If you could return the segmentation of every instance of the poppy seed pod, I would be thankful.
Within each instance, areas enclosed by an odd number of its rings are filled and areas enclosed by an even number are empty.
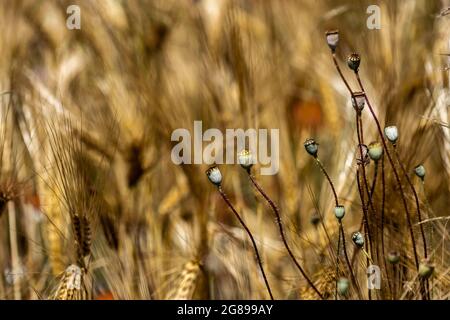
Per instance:
[[[364,239],[363,235],[359,232],[354,232],[352,235],[352,240],[357,247],[362,248],[364,245]]]
[[[350,283],[348,279],[343,277],[339,279],[337,283],[337,287],[338,293],[342,296],[346,296],[348,293],[349,285]]]
[[[417,165],[414,170],[415,174],[420,178],[423,180],[425,176],[426,172],[424,166],[422,165]]]
[[[250,151],[246,149],[243,149],[238,155],[238,161],[241,166],[245,169],[248,170],[253,166],[254,162],[253,157]]]
[[[387,256],[387,260],[392,264],[397,264],[400,260],[400,256],[398,252],[396,251],[390,251]]]
[[[215,184],[216,186],[220,186],[222,181],[222,175],[218,167],[214,166],[212,167],[210,167],[207,171],[206,169],[206,174],[211,183]]]
[[[311,139],[307,139],[304,143],[304,146],[307,152],[311,155],[315,157],[317,157],[318,149],[318,144],[314,141],[316,140],[309,138]]]
[[[345,207],[341,205],[337,205],[339,206],[335,206],[334,211],[335,215],[338,220],[341,220],[345,215]]]
[[[356,92],[352,94],[352,105],[354,109],[358,112],[360,112],[364,109],[365,103],[365,98],[366,100],[365,93],[363,92]]]
[[[358,71],[361,60],[360,55],[356,53],[353,53],[348,56],[347,63],[350,69],[351,69],[355,72],[357,72]]]
[[[317,212],[313,212],[311,215],[310,221],[313,226],[317,226],[321,219],[319,214]]]
[[[428,262],[430,261],[424,260],[419,264],[419,270],[418,270],[420,278],[428,279],[433,273],[435,268],[436,267]]]
[[[366,144],[361,144],[359,145],[358,145],[356,153],[357,154],[356,159],[357,164],[366,166],[367,165],[370,163],[369,150]],[[362,158],[360,158],[361,154],[361,149],[362,151]]]
[[[389,127],[385,127],[384,131],[387,138],[392,144],[395,144],[398,138],[398,130],[396,126],[387,126]]]
[[[376,161],[380,160],[383,154],[383,147],[381,143],[379,142],[373,142],[368,145],[368,150],[369,156],[372,160]]]
[[[333,53],[336,49],[339,41],[339,32],[338,30],[335,30],[331,31],[327,31],[326,34],[326,39],[327,43]]]

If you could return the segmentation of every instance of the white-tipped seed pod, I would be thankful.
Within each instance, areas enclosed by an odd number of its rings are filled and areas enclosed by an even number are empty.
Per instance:
[[[396,126],[387,126],[389,127],[385,127],[384,131],[387,138],[392,144],[395,144],[397,142],[398,136],[398,130]]]
[[[333,53],[336,49],[339,41],[339,31],[337,30],[333,30],[331,31],[327,31],[326,34],[326,39],[327,43]]]
[[[311,139],[307,139],[304,143],[304,146],[307,152],[311,155],[315,157],[317,157],[318,149],[318,144],[316,143],[314,139],[310,138]]]
[[[400,259],[400,256],[398,252],[396,251],[390,251],[387,256],[387,260],[392,264],[395,264],[399,263]]]
[[[243,149],[238,155],[238,161],[241,166],[245,169],[248,170],[252,167],[254,163],[254,159],[250,151],[246,149]]]
[[[425,259],[419,264],[419,268],[418,272],[420,277],[426,279],[427,279],[433,274],[435,267],[435,266]]]
[[[345,215],[345,207],[342,205],[337,205],[339,206],[335,206],[334,210],[335,216],[338,220],[341,220]]]
[[[338,280],[337,284],[337,288],[339,295],[344,296],[346,296],[348,293],[349,289],[349,285],[350,283],[348,279],[343,277],[342,277]]]
[[[363,235],[359,232],[354,232],[352,235],[352,240],[357,247],[362,248],[364,245],[364,239]]]
[[[364,109],[366,97],[364,92],[356,92],[354,93],[353,93],[351,98],[352,100],[352,105],[354,109],[358,112],[360,112]]]
[[[207,171],[206,169],[206,174],[211,183],[216,184],[214,185],[220,186],[222,181],[222,175],[218,167],[214,166],[212,167],[210,167]]]
[[[368,145],[368,150],[369,156],[372,160],[376,161],[380,160],[383,154],[383,147],[381,143],[379,142],[373,142]]]
[[[415,167],[414,171],[417,176],[423,180],[424,180],[426,172],[424,167],[423,165],[419,165]]]

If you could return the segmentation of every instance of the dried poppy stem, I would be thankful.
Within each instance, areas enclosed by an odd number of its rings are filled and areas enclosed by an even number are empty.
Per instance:
[[[359,135],[358,139],[360,142],[359,149],[362,162],[361,168],[362,166],[363,178],[364,186],[367,194],[369,206],[374,216],[375,225],[372,229],[371,220],[368,220],[368,225],[371,229],[372,239],[368,240],[372,242],[370,242],[371,253],[371,258],[374,259],[374,254],[378,261],[379,259],[379,252],[378,247],[379,246],[375,245],[375,252],[372,251],[373,247],[373,242],[376,243],[378,242],[378,232],[376,223],[377,219],[377,212],[374,205],[371,194],[369,190],[369,185],[365,168],[365,159],[362,158],[367,156],[362,151],[362,147],[364,144],[364,138],[363,131],[362,118],[361,113],[357,113],[357,121],[359,124]]]
[[[357,293],[360,299],[362,299],[361,290],[358,282],[354,274],[354,272],[349,258],[347,252],[346,245],[344,228],[341,220],[339,223],[340,234],[342,234],[342,242],[344,254],[345,259],[349,269],[352,280],[352,281],[355,285],[357,290]]]
[[[344,76],[341,70],[337,61],[335,53],[333,51],[332,55],[333,61],[336,68],[339,74],[345,85],[350,93],[351,94],[353,94],[353,92],[347,81]]]
[[[380,123],[371,105],[370,101],[366,94],[366,101],[373,118],[376,124],[378,132],[382,142],[390,163],[393,170],[396,181],[399,188],[400,193],[405,211],[407,221],[411,239],[413,248],[415,264],[417,271],[419,266],[419,262],[415,238],[412,226],[411,218],[409,212],[408,207],[403,188],[399,175],[387,146]],[[356,77],[360,87],[363,92],[366,92],[362,83],[358,72],[355,72]]]
[[[239,214],[234,208],[227,196],[222,189],[222,188],[219,184],[218,189],[218,190],[224,200],[228,206],[234,214],[239,221],[242,226],[245,230],[251,241],[254,249],[257,261],[258,264],[264,280],[267,290],[270,296],[271,300],[274,300],[274,298],[266,275],[263,267],[262,260],[259,253],[256,243],[256,242],[251,232]]]
[[[285,235],[280,213],[278,207],[274,203],[259,185],[251,174],[249,169],[246,170],[251,181],[254,186],[264,198],[267,202],[276,216],[276,220],[279,230],[280,235],[283,243],[290,257],[300,272],[306,280],[311,288],[312,288],[321,299],[325,299],[308,276],[295,257],[288,243]]]
[[[361,185],[360,179],[359,166],[356,171],[356,176],[358,189],[361,201],[363,212],[363,221],[364,227],[367,233],[367,237],[370,241],[364,241],[365,247],[366,245],[366,250],[362,250],[365,252],[369,251],[368,250],[368,246],[369,246],[368,242],[371,243],[370,238],[371,240],[370,230],[369,232],[367,217],[368,216],[367,212],[367,208],[365,204],[364,197],[364,192]],[[366,262],[367,266],[369,266],[369,255],[367,254],[366,253],[367,257]],[[369,299],[371,299],[371,292],[369,289],[368,292]],[[354,255],[352,259],[354,261],[357,251],[354,251]],[[372,249],[369,250],[372,251]]]
[[[366,191],[368,191],[368,185],[365,170],[365,158],[366,156],[363,151],[363,146],[364,144],[360,119],[361,115],[357,112],[356,117],[357,132],[358,140],[358,147],[359,149],[361,162],[358,169],[361,168],[363,179],[363,181]],[[367,230],[368,238],[369,242],[370,254],[373,255],[373,245],[372,241],[373,239],[373,235],[370,226],[370,222],[368,212],[368,208],[364,201],[365,197],[364,196],[364,189],[359,187],[358,188],[359,192],[360,190],[360,195],[362,203],[365,222],[365,227]],[[368,194],[369,201],[367,202],[372,205],[372,211],[374,206],[370,200],[370,194]],[[359,184],[359,177],[357,177],[358,182]],[[359,170],[356,171],[359,173]]]
[[[343,243],[344,247],[343,247],[347,265],[351,274],[353,283],[354,281],[355,287],[359,287],[354,276],[352,266],[348,258],[348,257],[345,245],[345,235],[341,221],[345,213],[343,206],[340,206],[337,194],[333,183],[325,168],[321,162],[318,157],[318,144],[312,139],[307,139],[304,144],[306,151],[312,156],[313,156],[316,162],[328,181],[333,193],[335,201],[335,215],[339,222],[340,226],[338,243],[336,261],[336,274],[338,274],[339,270],[340,243],[340,237],[341,231],[344,238]],[[340,212],[336,212],[336,208],[340,210]],[[336,282],[336,293],[337,291],[337,286],[338,282]],[[337,293],[336,296],[337,299]]]
[[[385,174],[384,157],[384,153],[381,160],[381,173],[382,189],[382,193],[381,214],[381,242],[382,256],[385,268],[386,274],[388,273],[388,269],[386,260],[385,249],[384,229],[385,207],[385,198],[386,194],[385,183]],[[393,297],[394,295],[393,289],[389,280],[388,284],[391,296]]]
[[[413,184],[410,179],[404,166],[400,159],[397,149],[397,145],[395,143],[393,146],[394,152],[396,159],[399,164],[408,183],[414,196],[417,209],[417,213],[418,221],[421,233],[423,244],[424,257],[427,258],[427,244],[424,230],[423,228],[422,219],[419,201],[418,196]]]
[[[374,174],[371,188],[370,195],[370,199],[372,199],[374,194],[378,177],[378,162],[375,162]]]
[[[339,203],[337,194],[333,183],[325,168],[322,163],[317,156],[314,159],[325,176],[328,181],[333,193],[335,201],[336,206],[339,206]]]

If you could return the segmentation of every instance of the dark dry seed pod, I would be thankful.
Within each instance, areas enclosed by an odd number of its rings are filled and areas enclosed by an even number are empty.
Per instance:
[[[318,152],[318,148],[319,144],[315,142],[315,140],[311,138],[309,138],[304,142],[304,146],[307,152],[314,157],[317,157]]]
[[[336,49],[339,41],[339,31],[337,30],[333,30],[331,31],[327,31],[326,34],[326,39],[327,43],[333,53]]]
[[[355,110],[359,113],[364,109],[366,97],[364,92],[356,92],[352,94],[352,105]]]
[[[358,53],[353,53],[348,56],[347,63],[350,69],[351,69],[355,72],[357,72],[358,71],[361,59]]]
[[[396,251],[390,251],[387,256],[387,260],[392,264],[397,264],[400,260],[400,254]]]
[[[355,245],[360,248],[362,248],[364,245],[364,239],[363,235],[359,232],[354,232],[352,235],[352,240]]]
[[[214,167],[210,167],[207,171],[206,169],[206,174],[211,183],[215,184],[216,186],[220,186],[222,181],[222,175],[218,167],[216,166],[212,166]]]
[[[376,161],[380,160],[383,154],[383,147],[381,143],[379,142],[371,142],[368,146],[368,152],[369,156],[372,160]]]
[[[313,226],[317,226],[319,223],[321,219],[319,214],[318,213],[314,211],[311,215],[310,221]]]
[[[420,164],[421,165],[417,165],[414,170],[415,174],[421,179],[424,180],[426,172],[424,166]]]

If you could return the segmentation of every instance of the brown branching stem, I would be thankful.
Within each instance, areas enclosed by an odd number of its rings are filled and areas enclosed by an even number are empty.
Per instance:
[[[391,155],[388,149],[386,141],[382,131],[380,123],[371,105],[370,101],[365,94],[367,104],[374,120],[376,124],[377,129],[382,142],[389,161],[393,170],[396,181],[399,188],[399,192],[401,196],[403,205],[404,207],[409,230],[413,248],[415,265],[417,270],[419,266],[419,262],[416,244],[415,238],[412,226],[411,218],[409,212],[408,207],[403,188],[399,175]],[[358,72],[355,72],[356,77],[360,87],[363,92],[366,92],[362,83]]]

